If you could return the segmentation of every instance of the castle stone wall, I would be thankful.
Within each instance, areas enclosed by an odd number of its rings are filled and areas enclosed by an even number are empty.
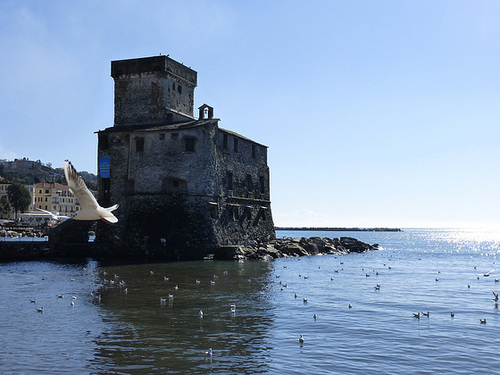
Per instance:
[[[99,132],[98,158],[109,158],[109,177],[99,176],[99,200],[102,205],[120,204],[120,208],[115,213],[119,220],[115,225],[100,224],[95,241],[100,247],[117,255],[175,260],[184,259],[200,259],[227,245],[251,245],[270,241],[275,237],[270,205],[269,170],[267,163],[267,147],[238,134],[218,127],[218,119],[212,118],[214,108],[204,105],[210,115],[197,121],[188,116],[168,117],[173,111],[167,108],[172,102],[177,115],[191,105],[191,97],[180,97],[185,94],[184,87],[190,87],[193,94],[197,73],[178,63],[168,65],[174,60],[164,57],[114,62],[112,75],[115,79],[115,125]]]

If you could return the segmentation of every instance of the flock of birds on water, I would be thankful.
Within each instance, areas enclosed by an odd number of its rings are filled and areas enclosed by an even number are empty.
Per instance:
[[[429,318],[431,314],[431,311],[419,311],[417,312],[413,312],[413,318],[419,320],[422,318]],[[499,293],[495,292],[495,290],[492,290],[493,296],[494,306],[495,310],[499,308]],[[481,273],[476,276],[478,281],[481,277],[489,277],[497,270],[493,269],[485,273]],[[305,339],[303,334],[300,335],[298,340],[301,346],[305,343]],[[381,284],[378,283],[373,287],[375,291],[381,291]],[[281,289],[282,291],[289,286],[279,281],[279,284],[281,284]],[[480,324],[486,324],[487,322],[486,318],[480,318],[479,321]],[[452,319],[455,318],[455,312],[450,310],[450,316]],[[313,317],[314,321],[318,320],[318,315],[314,312]],[[307,280],[310,277],[299,274],[299,276]],[[308,299],[304,297],[302,302],[307,305]],[[384,267],[387,267],[388,271],[393,268],[384,263]],[[373,270],[373,274],[377,276],[379,275],[379,271]],[[500,282],[500,278],[495,278],[494,280],[495,284]],[[352,309],[354,306],[350,303],[347,305],[348,309]],[[364,274],[367,278],[372,275],[368,272]],[[294,298],[298,298],[298,294],[294,292]],[[435,282],[439,282],[439,278],[435,277]],[[470,289],[471,285],[467,283],[467,288]],[[334,272],[339,273],[339,269],[335,269]],[[474,270],[477,270],[477,266],[473,266]],[[336,278],[331,277],[331,282]],[[341,260],[340,265],[345,264]],[[282,268],[288,268],[285,264]],[[280,278],[280,276],[276,274],[276,278]],[[363,273],[365,270],[363,267],[362,269]],[[436,272],[439,274],[442,272],[438,271]],[[344,270],[343,268],[340,270]]]
[[[119,287],[121,292],[127,294],[128,292],[127,283],[116,274],[109,274],[105,271],[101,271],[102,282],[106,286],[115,286]],[[173,293],[168,293],[165,297],[160,297],[159,304],[164,305],[168,304],[172,306],[175,291],[179,290],[179,285],[175,284]],[[281,277],[277,272],[276,268],[272,267],[277,281],[270,281],[279,285],[279,290],[283,291],[288,288],[288,284],[281,281]],[[419,320],[422,318],[430,318],[432,311],[418,311],[412,313],[414,319]],[[93,291],[89,294],[93,303],[100,304],[102,297],[101,293]],[[499,298],[499,294],[492,289],[494,307],[498,310]],[[497,270],[492,270],[485,273],[480,273],[476,276],[478,280],[482,277],[489,277]],[[299,334],[298,341],[301,347],[305,344],[305,334]],[[74,307],[77,299],[77,295],[71,295],[70,300],[70,307]],[[229,305],[229,310],[234,316],[236,313],[236,303]],[[218,276],[214,275],[209,281],[211,287],[215,286]],[[363,275],[367,278],[373,275],[378,276],[380,272],[373,270],[373,273],[367,272]],[[214,350],[210,348],[204,352],[204,355],[211,358]],[[378,283],[373,286],[373,290],[378,292],[382,290],[382,285]],[[54,295],[54,298],[61,299],[67,298],[64,293]],[[43,306],[35,308],[37,312],[43,314],[45,311]],[[487,324],[486,318],[479,318],[479,324]],[[298,274],[299,278],[306,280],[310,277],[306,275]],[[198,313],[200,319],[204,317],[204,312],[200,309]],[[302,299],[304,305],[308,304],[308,299],[304,296]],[[170,278],[163,275],[163,282],[169,282]],[[455,311],[450,311],[450,317],[455,319]],[[337,274],[345,269],[341,267],[341,270],[336,269],[333,272]],[[197,285],[201,284],[200,278],[193,281]],[[315,312],[312,317],[315,321],[319,318]],[[384,263],[384,267],[388,270],[393,268]],[[346,307],[353,310],[353,306],[350,302]],[[151,270],[148,275],[154,276],[156,272]],[[30,302],[37,305],[37,300],[33,298]],[[292,296],[296,299],[300,296],[295,292]],[[223,271],[223,274],[227,277],[229,271]],[[499,283],[500,279],[495,278],[493,282]],[[436,283],[440,281],[438,277],[434,278]],[[281,266],[285,269],[288,267],[286,264]],[[470,289],[472,285],[468,284],[466,288]],[[331,277],[330,280],[334,281],[336,277]],[[474,266],[474,270],[477,270],[477,266]],[[70,281],[76,281],[73,277]],[[340,261],[341,266],[345,263]],[[269,283],[265,288],[269,288]],[[365,272],[364,267],[361,271]],[[438,275],[442,272],[437,271]],[[252,282],[249,278],[247,281]],[[321,269],[321,265],[317,268]],[[84,266],[83,270],[87,270]]]

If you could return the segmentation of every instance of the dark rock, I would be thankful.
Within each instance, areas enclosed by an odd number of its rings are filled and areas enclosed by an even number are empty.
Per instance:
[[[309,253],[301,246],[295,243],[291,243],[288,245],[286,245],[279,249],[286,256],[298,257],[303,256],[309,255]]]
[[[233,259],[246,259],[269,260],[284,257],[297,257],[322,254],[335,254],[358,253],[378,249],[378,245],[371,245],[351,237],[333,238],[327,238],[315,237],[307,238],[303,237],[301,238],[283,238],[274,240],[266,244],[252,244],[246,247],[242,246],[225,246],[218,248],[214,255],[214,259],[224,259],[228,260]]]
[[[375,249],[375,247],[371,245],[351,237],[341,237],[340,240],[341,245],[349,252],[357,253],[364,252]]]
[[[235,245],[233,246],[221,246],[216,249],[213,259],[218,260],[232,260],[243,259],[245,258],[244,254],[245,254],[241,246]]]
[[[276,249],[276,247],[270,244],[265,247],[260,247],[257,251],[259,258],[267,257],[271,257],[273,259],[279,258],[283,257],[283,255],[280,251]]]
[[[306,250],[308,254],[313,255],[317,255],[319,252],[318,246],[314,243],[309,243],[305,244],[305,250]]]

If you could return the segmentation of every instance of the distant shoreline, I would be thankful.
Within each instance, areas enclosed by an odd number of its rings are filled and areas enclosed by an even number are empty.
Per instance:
[[[303,231],[344,231],[367,232],[402,232],[401,228],[359,228],[353,227],[355,228],[329,227],[275,227],[275,230]]]

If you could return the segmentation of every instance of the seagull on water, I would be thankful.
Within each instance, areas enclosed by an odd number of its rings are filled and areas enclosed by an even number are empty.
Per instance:
[[[118,208],[118,205],[116,204],[108,208],[104,208],[99,205],[96,199],[87,187],[83,179],[69,161],[65,161],[64,168],[65,175],[69,188],[79,202],[81,208],[74,217],[75,220],[79,220],[88,221],[101,219],[106,222],[111,223],[115,223],[119,220],[111,213]]]

